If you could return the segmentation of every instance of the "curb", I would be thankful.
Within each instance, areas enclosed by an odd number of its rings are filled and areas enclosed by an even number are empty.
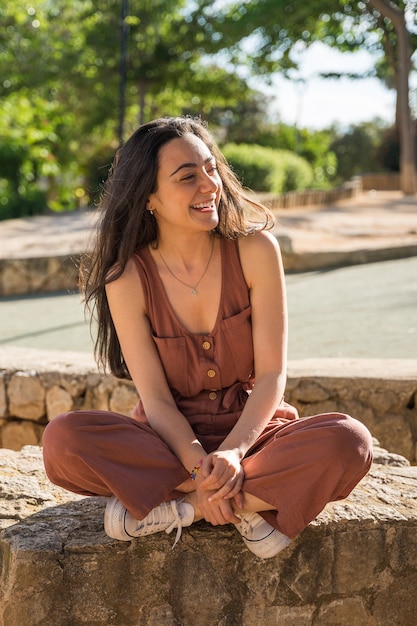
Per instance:
[[[297,253],[292,251],[288,251],[283,247],[282,252],[284,267],[287,272],[304,272],[371,263],[402,259],[417,256],[417,244],[410,244],[391,247],[332,251],[307,252]]]
[[[0,297],[19,296],[78,290],[78,273],[77,268],[82,253],[74,253],[69,255],[64,255],[6,259],[0,259]],[[304,272],[401,259],[417,256],[417,244],[407,244],[390,247],[347,250],[333,250],[296,252],[293,248],[291,238],[287,236],[278,236],[280,243],[285,272]]]

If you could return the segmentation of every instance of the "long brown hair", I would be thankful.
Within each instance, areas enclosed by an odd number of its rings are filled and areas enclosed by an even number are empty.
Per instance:
[[[113,375],[122,378],[130,378],[110,313],[105,291],[106,284],[120,277],[133,253],[143,246],[157,243],[158,233],[156,220],[146,207],[149,195],[155,191],[159,164],[159,151],[165,143],[189,133],[194,134],[205,143],[216,160],[218,171],[223,183],[223,188],[218,210],[220,222],[214,231],[225,238],[236,238],[270,226],[272,222],[271,213],[247,194],[222,154],[204,123],[199,118],[181,117],[155,119],[139,127],[117,153],[99,203],[100,214],[93,250],[82,259],[80,271],[80,284],[87,308],[98,325],[94,351],[98,364],[105,367],[107,363]],[[250,218],[244,208],[250,208]]]

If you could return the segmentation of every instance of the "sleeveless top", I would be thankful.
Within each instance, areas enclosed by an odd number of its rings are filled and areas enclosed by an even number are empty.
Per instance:
[[[193,406],[199,413],[208,400],[210,412],[231,408],[230,403],[232,390],[242,401],[238,404],[242,409],[247,396],[246,390],[253,387],[254,365],[251,324],[251,308],[248,288],[241,267],[237,241],[220,238],[222,276],[221,295],[215,326],[209,334],[194,334],[185,329],[176,316],[169,301],[155,263],[148,247],[141,248],[134,257],[144,292],[146,310],[154,339],[170,388],[177,406],[188,414]]]
[[[190,333],[179,321],[170,303],[152,255],[147,246],[142,248],[133,256],[143,288],[147,315],[150,323],[152,335],[161,360],[170,389],[177,407],[186,416],[197,434],[207,434],[224,430],[224,436],[231,429],[241,413],[254,383],[254,359],[251,320],[251,306],[249,292],[241,266],[237,241],[221,237],[220,241],[221,253],[221,294],[217,317],[213,330],[207,334]],[[147,421],[140,400],[134,411],[134,416],[141,421]],[[293,417],[294,409],[285,404],[287,410],[281,405],[281,414]]]

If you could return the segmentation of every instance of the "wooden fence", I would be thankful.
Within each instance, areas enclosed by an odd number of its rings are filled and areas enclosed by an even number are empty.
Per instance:
[[[318,190],[310,189],[302,191],[287,192],[278,196],[273,194],[257,194],[257,197],[272,210],[281,209],[289,209],[297,207],[314,206],[322,206],[336,203],[340,201],[353,198],[365,191],[375,190],[380,191],[398,191],[400,188],[400,178],[398,173],[379,173],[375,174],[367,174],[354,177],[349,181],[337,188],[326,190]]]
[[[381,191],[400,191],[400,177],[399,173],[369,173],[361,176],[362,182],[362,187],[364,191],[374,190]]]

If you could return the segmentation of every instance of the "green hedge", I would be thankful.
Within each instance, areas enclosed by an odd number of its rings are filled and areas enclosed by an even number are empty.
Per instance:
[[[39,214],[44,212],[47,205],[46,193],[41,190],[33,183],[31,184],[23,174],[25,160],[28,156],[27,148],[10,142],[0,141],[0,220],[10,219]]]
[[[314,175],[313,169],[305,159],[289,151],[283,150],[277,150],[253,144],[230,144],[223,145],[222,150],[226,158],[243,185],[255,191],[270,192],[279,194],[289,191],[306,189],[313,183]]]
[[[41,214],[45,212],[47,205],[46,193],[36,188],[26,190],[22,193],[18,193],[12,190],[6,181],[0,179],[0,220],[12,219],[17,218]]]

